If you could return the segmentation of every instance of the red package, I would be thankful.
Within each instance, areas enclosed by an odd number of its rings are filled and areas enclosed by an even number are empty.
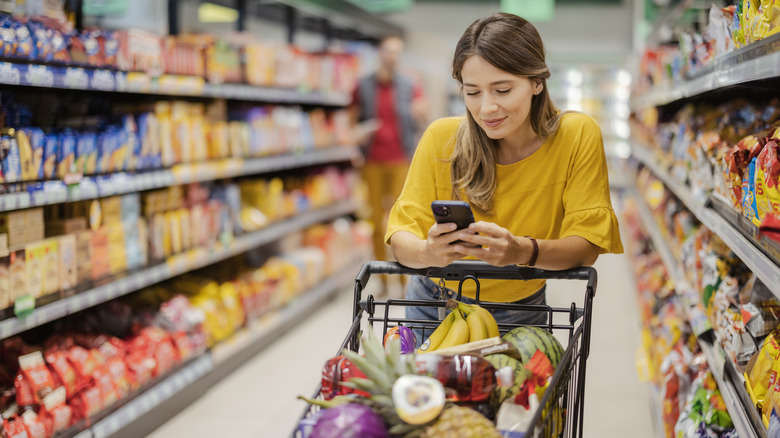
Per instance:
[[[327,401],[338,395],[350,394],[354,393],[368,398],[371,395],[361,391],[352,389],[341,385],[342,382],[347,382],[351,378],[355,377],[366,378],[365,374],[342,355],[327,360],[322,370],[321,391],[323,396]]]
[[[57,351],[46,354],[46,360],[48,364],[59,384],[63,386],[66,393],[66,398],[69,398],[81,389],[77,385],[77,374],[69,362],[67,353],[61,351]]]
[[[93,386],[84,389],[69,401],[73,410],[72,423],[74,423],[84,419],[89,423],[89,419],[98,413],[103,409],[102,396],[99,387]]]
[[[187,360],[188,358],[192,357],[192,349],[190,345],[190,340],[186,332],[175,332],[171,337],[172,340],[175,347],[178,352],[178,356],[182,362]]]
[[[764,219],[761,224],[759,228],[759,234],[764,235],[771,239],[775,241],[780,242],[780,216],[777,214],[768,214]]]
[[[156,363],[155,359],[148,357],[146,353],[142,351],[137,351],[128,355],[125,361],[128,368],[132,373],[133,380],[137,386],[141,386],[149,382],[153,378],[156,367]]]
[[[102,398],[102,406],[105,408],[114,405],[120,398],[119,394],[113,380],[113,376],[109,373],[107,369],[101,367],[95,370],[93,376],[96,386],[99,387]]]
[[[724,160],[726,165],[724,171],[724,178],[731,197],[732,204],[741,212],[742,190],[742,181],[744,172],[747,168],[750,151],[740,147],[741,141],[740,144],[736,145],[725,155]]]
[[[47,438],[47,432],[46,427],[41,419],[33,410],[27,410],[20,416],[25,425],[28,433],[29,438]]]
[[[158,347],[154,356],[156,360],[157,364],[155,376],[160,376],[174,368],[179,361],[178,354],[170,338],[166,338]]]
[[[101,364],[99,360],[103,357],[98,354],[95,354],[96,350],[87,350],[79,346],[73,346],[68,352],[68,360],[76,372],[79,379],[78,387],[86,384],[83,382],[90,382],[92,374]]]
[[[66,404],[66,397],[64,388],[60,387],[47,396],[44,400],[43,406],[39,415],[45,426],[47,431],[47,436],[52,436],[57,433],[66,429],[70,426],[72,418],[72,408]]]
[[[3,420],[3,437],[12,438],[29,438],[29,434],[26,426],[22,418],[18,418],[14,420]]]
[[[14,385],[16,392],[16,401],[17,405],[23,408],[35,406],[36,402],[34,393],[31,385],[23,373],[19,371],[14,381]]]
[[[107,361],[114,358],[124,358],[126,354],[124,342],[117,338],[112,337],[105,340],[98,348],[100,352],[105,359]]]
[[[41,352],[39,351],[18,357],[21,371],[25,376],[31,387],[34,395],[38,404],[47,395],[55,389],[55,383],[52,375],[48,368]]]
[[[106,368],[108,372],[111,376],[116,389],[120,398],[124,398],[130,395],[136,389],[131,373],[123,359],[113,358],[107,363]]]

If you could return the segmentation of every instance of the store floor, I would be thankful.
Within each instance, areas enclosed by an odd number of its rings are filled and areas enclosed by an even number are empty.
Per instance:
[[[290,435],[306,404],[294,398],[299,394],[309,396],[317,386],[323,362],[333,356],[348,330],[352,308],[352,290],[345,290],[305,321],[222,381],[201,398],[150,435],[155,438],[198,436],[247,437],[285,437]],[[636,296],[626,256],[605,255],[600,258],[597,267],[600,277],[595,301],[591,351],[587,370],[584,436],[606,438],[631,436],[640,438],[653,436],[648,387],[638,381],[635,364],[635,352],[640,340]],[[568,306],[572,301],[582,303],[584,287],[583,282],[551,282],[548,288],[548,302],[552,305]]]

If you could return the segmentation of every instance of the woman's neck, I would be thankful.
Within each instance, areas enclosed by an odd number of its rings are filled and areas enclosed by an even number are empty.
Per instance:
[[[498,150],[497,163],[501,165],[507,165],[515,163],[528,157],[538,150],[543,144],[542,140],[533,130],[529,123],[519,129],[511,135],[499,140],[498,143]]]

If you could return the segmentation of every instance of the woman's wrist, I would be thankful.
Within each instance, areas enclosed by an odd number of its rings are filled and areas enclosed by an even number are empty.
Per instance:
[[[533,267],[537,263],[539,251],[538,246],[538,242],[533,238],[529,236],[523,236],[521,237],[517,237],[520,241],[523,249],[520,256],[520,261],[516,264],[519,266],[528,266]]]

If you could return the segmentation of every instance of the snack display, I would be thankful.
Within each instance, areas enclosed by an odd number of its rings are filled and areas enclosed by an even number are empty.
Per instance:
[[[638,348],[637,365],[640,377],[657,388],[662,404],[661,415],[664,427],[663,436],[675,437],[714,436],[718,437],[733,436],[734,428],[730,417],[691,327],[691,311],[678,294],[682,295],[670,278],[642,225],[636,205],[626,199],[622,215],[631,237],[628,247],[633,260],[638,292],[640,296],[643,345]]]

